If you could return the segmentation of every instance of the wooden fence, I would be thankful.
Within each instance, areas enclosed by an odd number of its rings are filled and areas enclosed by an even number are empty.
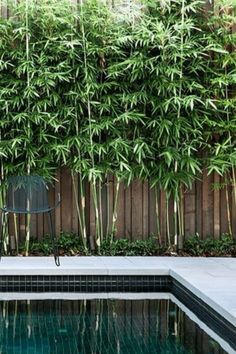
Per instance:
[[[229,208],[227,210],[227,196],[225,188],[218,190],[213,188],[214,184],[224,181],[217,175],[208,176],[205,172],[200,180],[196,182],[191,190],[184,191],[183,195],[184,225],[185,237],[191,236],[197,233],[203,238],[210,236],[217,239],[223,233],[229,233],[228,218],[228,213],[230,213],[231,225],[233,235],[236,236],[236,210],[232,188],[228,186]],[[121,183],[118,201],[118,214],[116,228],[117,228],[116,237],[125,237],[131,239],[144,239],[150,235],[157,235],[156,200],[155,191],[151,189],[148,182],[143,182],[136,180],[128,187]],[[55,196],[58,192],[61,194],[61,204],[56,210],[54,219],[57,235],[62,231],[79,233],[78,220],[71,176],[69,169],[63,168],[57,175],[58,182],[55,185],[55,189],[50,191],[50,203],[54,204]],[[108,183],[103,185],[102,190],[102,217],[104,231],[107,227],[107,223],[111,229],[115,190],[115,182],[113,177],[111,176]],[[158,199],[160,218],[160,229],[162,238],[165,239],[167,231],[167,220],[169,217],[170,233],[172,236],[174,232],[173,214],[174,208],[173,200],[169,201],[168,213],[165,193],[161,192]],[[95,235],[95,216],[89,184],[87,183],[85,187],[85,198],[86,220],[88,235],[92,236]],[[33,215],[31,221],[31,227],[32,235],[39,238],[48,233],[47,217],[41,215]],[[18,218],[19,233],[23,239],[25,233],[25,217],[21,215]],[[10,234],[14,234],[13,223],[12,217],[10,217]],[[78,176],[74,179],[78,182]]]

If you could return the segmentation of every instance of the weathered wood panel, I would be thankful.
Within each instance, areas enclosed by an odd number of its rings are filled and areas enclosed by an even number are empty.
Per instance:
[[[195,191],[196,199],[194,210],[196,223],[195,228],[196,228],[196,232],[200,235],[202,235],[202,182],[199,180],[197,180],[196,183],[196,187]]]
[[[125,218],[124,222],[125,226],[125,237],[129,238],[130,240],[132,237],[132,232],[131,211],[131,186],[127,186],[124,190],[124,198]]]
[[[196,192],[195,183],[194,183],[191,190],[185,192],[184,195],[184,208],[185,212],[184,215],[184,219],[185,233],[187,236],[195,234],[196,230],[196,202],[195,204],[196,196]]]
[[[215,184],[214,193],[214,207],[213,205],[214,211],[214,238],[217,239],[219,238],[220,234],[220,207],[219,209],[220,203],[220,192],[218,188],[217,189],[217,185],[219,185],[220,181],[220,176],[216,174],[214,176],[214,186]]]
[[[164,191],[159,192],[156,199],[155,190],[150,188],[150,183],[136,180],[128,186],[121,182],[118,196],[117,211],[116,234],[117,238],[125,237],[129,239],[144,239],[151,235],[157,236],[157,218],[156,207],[158,204],[161,239],[163,243],[167,243],[167,234],[169,228],[171,240],[173,241],[174,231],[174,221],[173,216],[174,210],[172,197],[168,202]],[[236,239],[236,210],[234,198],[234,194],[232,186],[228,186],[228,208],[225,185],[220,188],[215,187],[225,182],[224,179],[216,175],[209,176],[205,172],[193,185],[190,190],[183,190],[184,218],[184,228],[185,238],[193,235],[198,232],[202,239],[210,236],[216,239],[223,233],[229,233],[229,221],[230,223],[233,235]],[[58,193],[61,193],[61,204],[56,210],[53,219],[57,235],[63,231],[67,232],[80,233],[73,186],[70,171],[64,168],[56,174],[55,187],[48,193],[51,206],[56,202]],[[104,236],[107,231],[111,233],[112,222],[114,206],[116,181],[113,176],[109,176],[106,183],[102,183],[101,195],[102,221]],[[84,188],[85,194],[85,215],[88,238],[95,235],[96,225],[96,218],[92,193],[92,189],[88,182],[85,182]],[[31,235],[40,238],[48,232],[48,225],[46,215],[39,215],[31,217]],[[25,216],[17,216],[19,236],[22,241],[25,235]],[[81,200],[79,190],[79,177],[75,176],[76,190],[78,194],[79,205],[81,205]],[[10,217],[9,233],[14,235],[13,217]]]
[[[213,223],[214,225],[213,205],[213,194],[214,196],[212,184],[213,184],[213,175],[209,176],[207,176],[207,172],[205,171],[203,172],[202,187],[202,214],[203,212],[202,219],[202,234],[207,236],[214,235],[214,230]]]
[[[142,191],[143,187],[143,183],[141,181],[135,180],[132,184],[132,221],[131,219],[132,225],[132,236],[133,236],[138,239],[142,239],[143,227],[143,195]]]
[[[120,184],[120,190],[118,196],[118,201],[117,220],[117,226],[116,224],[117,230],[117,237],[120,238],[124,237],[125,235],[125,193],[124,184],[122,181]]]

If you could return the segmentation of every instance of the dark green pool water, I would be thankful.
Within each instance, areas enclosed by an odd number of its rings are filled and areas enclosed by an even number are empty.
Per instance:
[[[127,354],[155,353],[166,354],[192,354],[196,353],[203,354],[208,353],[221,354],[226,353],[220,346],[204,332],[182,311],[172,302],[168,300],[82,300],[70,301],[59,300],[25,301],[0,301],[0,354],[7,354],[15,353],[20,354],[36,353],[51,354],[101,353],[108,354],[118,353]]]

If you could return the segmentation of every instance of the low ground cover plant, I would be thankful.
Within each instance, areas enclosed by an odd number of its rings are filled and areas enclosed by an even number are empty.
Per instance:
[[[219,239],[215,240],[212,237],[202,240],[198,234],[185,240],[183,244],[183,250],[175,252],[167,246],[160,246],[156,238],[150,237],[144,240],[129,240],[125,238],[122,238],[111,241],[111,238],[103,241],[99,250],[88,251],[84,246],[77,234],[62,233],[58,239],[59,252],[61,256],[86,255],[113,256],[189,256],[218,257],[227,256],[236,257],[236,241],[226,234],[222,235]],[[41,240],[32,240],[29,251],[31,255],[46,256],[53,254],[52,242],[50,236],[46,236]],[[23,246],[21,249],[23,255]]]
[[[184,244],[183,251],[192,256],[236,256],[236,241],[232,239],[229,235],[225,234],[218,239],[214,239],[210,237],[207,238],[203,240],[197,235],[186,240]]]

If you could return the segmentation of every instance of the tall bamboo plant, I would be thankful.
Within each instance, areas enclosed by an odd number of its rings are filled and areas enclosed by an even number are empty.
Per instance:
[[[230,212],[230,206],[228,189],[228,184],[232,187],[234,204],[236,205],[236,190],[235,167],[236,163],[235,144],[235,133],[236,129],[235,120],[236,117],[235,112],[236,103],[235,98],[235,90],[236,56],[235,52],[236,36],[233,30],[236,19],[235,12],[235,5],[233,1],[216,1],[210,21],[208,22],[209,32],[207,39],[209,47],[212,53],[207,75],[209,80],[211,93],[214,104],[211,117],[207,122],[207,138],[209,149],[208,169],[210,173],[214,172],[225,177],[226,204],[228,220],[228,231],[232,236],[232,228],[231,226],[232,220]]]
[[[124,6],[110,8],[98,0],[90,0],[73,5],[69,0],[21,0],[17,5],[15,1],[11,4],[10,19],[1,19],[0,34],[0,92],[1,132],[0,151],[2,184],[8,174],[40,174],[52,179],[56,169],[65,166],[70,169],[71,173],[80,233],[84,247],[88,248],[89,229],[86,224],[86,182],[90,181],[92,202],[95,214],[95,242],[98,249],[105,237],[111,236],[111,243],[115,236],[120,186],[122,181],[127,185],[137,178],[145,181],[149,180],[156,191],[157,238],[174,248],[181,247],[184,231],[183,211],[184,207],[184,193],[198,177],[204,162],[210,173],[214,171],[230,176],[235,194],[235,143],[234,139],[235,101],[233,92],[235,72],[235,53],[231,52],[235,44],[235,36],[232,32],[232,25],[235,20],[232,6],[221,5],[218,16],[212,15],[207,21],[202,11],[203,1],[171,0],[158,2],[150,0],[126,11]],[[161,235],[160,220],[161,208],[159,195],[164,192],[166,196],[167,235]],[[103,189],[111,185],[110,176],[114,176],[114,202],[103,202]],[[172,198],[174,202],[174,217],[170,221],[169,212]],[[29,223],[28,219],[26,254],[29,246]],[[199,152],[204,149],[206,158],[202,161]],[[107,214],[107,224],[104,224],[104,214]],[[174,224],[173,233],[170,225]]]
[[[205,60],[204,43],[200,31],[197,27],[198,20],[196,13],[202,5],[201,1],[193,4],[188,2],[177,1],[160,3],[147,2],[145,11],[129,28],[126,34],[119,39],[126,56],[123,61],[114,66],[114,75],[119,76],[126,86],[126,93],[122,98],[124,104],[130,109],[139,113],[139,120],[134,122],[134,129],[130,122],[134,156],[131,164],[133,175],[146,179],[150,176],[153,186],[166,190],[167,200],[173,195],[175,202],[175,235],[183,233],[183,212],[181,192],[184,186],[188,189],[200,171],[200,161],[197,155],[197,151],[201,145],[202,126],[200,122],[205,116],[205,89],[201,82],[200,76],[205,70],[204,64]],[[173,241],[167,240],[170,246]]]
[[[3,20],[1,43],[1,54],[2,62],[0,83],[1,87],[0,99],[2,103],[1,107],[4,118],[4,133],[0,148],[10,150],[9,158],[4,164],[5,173],[16,174],[38,174],[48,177],[52,176],[55,167],[55,154],[63,156],[64,149],[59,144],[55,145],[58,133],[63,126],[63,113],[60,109],[60,103],[62,102],[60,85],[64,80],[68,81],[68,77],[69,66],[65,67],[65,56],[66,48],[62,51],[62,38],[54,39],[55,29],[62,37],[64,22],[57,18],[52,24],[48,16],[52,16],[51,8],[55,10],[55,14],[63,10],[58,3],[44,1],[39,4],[34,1],[22,1],[18,4],[8,2],[12,16],[8,19]],[[28,254],[30,230],[30,219],[27,218],[26,254]],[[61,54],[56,46],[59,42]]]

